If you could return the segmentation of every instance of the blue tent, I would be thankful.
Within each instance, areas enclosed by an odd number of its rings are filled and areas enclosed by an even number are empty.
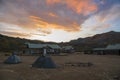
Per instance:
[[[32,67],[43,68],[56,68],[56,65],[51,58],[52,57],[46,56],[40,56],[32,65]]]
[[[4,61],[4,63],[9,64],[16,64],[21,62],[21,58],[18,56],[14,54],[10,56]]]

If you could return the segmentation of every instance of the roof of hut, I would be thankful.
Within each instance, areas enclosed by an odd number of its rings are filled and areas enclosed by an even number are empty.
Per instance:
[[[92,50],[105,50],[105,48],[95,48]]]
[[[109,45],[105,48],[95,48],[92,50],[116,50],[120,49],[120,44],[111,44],[113,45]]]
[[[105,48],[108,49],[120,49],[120,44],[116,44],[112,45],[109,45]]]
[[[45,44],[48,46],[54,49],[61,49],[61,47],[59,45],[55,44]]]
[[[64,49],[69,50],[74,48],[71,46],[63,46]]]
[[[55,44],[38,44],[28,43],[27,46],[28,44],[28,48],[40,48],[49,47],[55,49],[61,49],[61,47],[59,45]]]

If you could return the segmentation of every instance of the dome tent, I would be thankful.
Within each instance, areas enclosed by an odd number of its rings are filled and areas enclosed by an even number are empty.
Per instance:
[[[52,60],[50,56],[46,56],[46,49],[44,49],[44,51],[43,55],[38,58],[32,65],[32,67],[43,68],[56,68],[57,67],[53,60]]]
[[[9,64],[16,64],[21,62],[21,58],[18,56],[14,54],[13,54],[7,58],[4,62],[4,63]]]
[[[51,58],[52,57],[46,56],[40,56],[32,65],[32,67],[43,68],[56,68],[56,65]]]

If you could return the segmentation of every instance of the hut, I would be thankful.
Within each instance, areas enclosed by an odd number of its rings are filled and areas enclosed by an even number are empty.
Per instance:
[[[62,48],[62,52],[68,53],[72,53],[75,52],[74,48],[71,46],[63,46]]]
[[[120,55],[120,44],[111,44],[113,45],[109,45],[105,48],[93,48],[95,49],[91,50],[93,55],[94,54],[106,55],[104,54],[108,55],[106,54],[111,55]]]
[[[18,56],[14,54],[13,54],[7,58],[4,62],[4,63],[9,64],[16,64],[21,62],[21,58]]]
[[[33,54],[31,55],[36,54],[42,54],[43,52],[44,47],[46,47],[48,55],[49,54],[56,54],[60,53],[61,49],[61,47],[59,45],[55,44],[38,44],[28,43],[25,45],[27,45],[26,49],[22,52],[25,54]]]
[[[105,52],[106,50],[106,54],[116,55],[120,55],[120,44],[112,44],[114,45],[109,45],[107,46]]]
[[[26,43],[26,47],[23,51],[24,54],[32,55],[35,54],[41,54],[44,46],[43,44],[36,44],[30,43]]]
[[[61,50],[61,47],[59,45],[55,44],[46,44],[47,48],[47,53],[50,54],[60,54]]]
[[[103,48],[94,48],[92,52],[94,54],[101,55],[105,55],[105,50],[107,49]]]

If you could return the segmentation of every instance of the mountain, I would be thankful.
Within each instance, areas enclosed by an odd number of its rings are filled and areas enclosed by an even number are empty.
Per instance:
[[[120,43],[120,32],[110,31],[110,32],[99,34],[97,34],[91,37],[84,38],[80,38],[76,40],[71,40],[69,43],[69,44],[74,46],[77,51],[86,50],[86,49],[90,49],[98,47],[105,47],[110,44],[115,44]]]
[[[25,44],[23,44],[27,42],[36,43],[41,43],[54,44],[58,44],[63,46],[64,45],[72,45],[76,50],[77,51],[82,51],[88,49],[90,49],[98,47],[105,47],[110,44],[113,44],[120,43],[120,32],[118,32],[110,31],[110,32],[99,34],[96,35],[91,37],[81,38],[80,38],[76,40],[71,40],[70,42],[64,43],[59,43],[49,42],[45,42],[37,40],[31,40],[18,38],[10,37],[3,35],[0,34],[0,52],[11,52],[15,50],[19,50],[23,48],[25,48]]]

